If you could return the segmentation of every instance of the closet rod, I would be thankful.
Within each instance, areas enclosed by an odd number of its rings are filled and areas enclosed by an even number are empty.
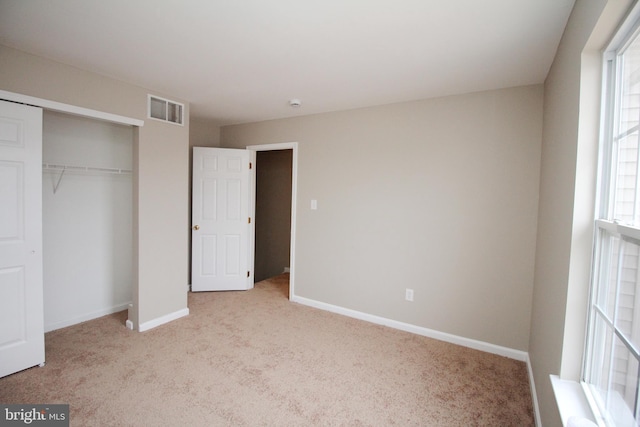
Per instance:
[[[43,164],[43,169],[49,171],[53,171],[86,172],[99,172],[103,173],[124,174],[129,174],[133,172],[130,170],[119,168],[109,168],[95,167],[85,166],[65,165],[46,163]]]
[[[57,191],[65,171],[74,172],[86,172],[114,174],[130,174],[133,172],[130,170],[118,168],[107,168],[95,167],[81,166],[63,165],[47,163],[43,163],[43,170],[50,172],[60,172],[56,182],[54,183],[53,190],[54,195]]]

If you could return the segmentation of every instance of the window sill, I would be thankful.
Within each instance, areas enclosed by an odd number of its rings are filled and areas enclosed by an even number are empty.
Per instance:
[[[590,425],[585,421],[590,421],[594,427],[598,425],[584,392],[580,383],[575,381],[563,380],[555,375],[551,375],[550,377],[556,400],[562,420],[563,426],[568,427],[575,425]],[[580,420],[585,424],[574,423]],[[571,423],[568,421],[573,418]]]

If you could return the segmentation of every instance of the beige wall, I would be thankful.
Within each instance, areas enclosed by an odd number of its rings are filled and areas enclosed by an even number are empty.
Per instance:
[[[189,143],[190,147],[220,147],[220,127],[211,121],[192,117],[190,121],[189,134]]]
[[[577,0],[545,84],[544,121],[536,262],[529,351],[543,426],[562,426],[549,378],[550,374],[560,375],[565,379],[580,380],[584,342],[592,244],[598,144],[599,106],[601,83],[601,52],[628,4],[627,0],[605,1],[585,1]]]
[[[144,120],[146,125],[136,130],[134,149],[134,274],[137,279],[133,299],[137,306],[130,314],[130,318],[136,325],[187,308],[188,254],[188,182],[189,122],[188,105],[185,105],[185,126],[179,126],[146,119],[147,90],[92,73],[8,48],[0,45],[0,89],[8,91]]]
[[[542,119],[542,86],[538,85],[348,111],[224,127],[221,136],[222,147],[244,147],[248,145],[295,141],[299,143],[295,293],[299,296],[435,330],[520,350],[527,351],[533,278]],[[405,302],[405,288],[415,289],[415,303]],[[318,199],[318,210],[310,211],[310,199]]]

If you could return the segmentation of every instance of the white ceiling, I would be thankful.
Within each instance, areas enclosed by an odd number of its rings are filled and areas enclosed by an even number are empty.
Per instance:
[[[214,120],[221,125],[347,109],[544,82],[575,0],[19,0],[0,0],[0,43],[151,89],[190,102],[192,116]],[[302,106],[294,109],[287,104],[292,97],[302,99]]]

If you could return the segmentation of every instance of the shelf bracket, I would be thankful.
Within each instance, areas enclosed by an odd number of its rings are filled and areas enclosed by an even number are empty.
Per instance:
[[[60,174],[57,179],[57,181],[54,185],[53,192],[55,195],[57,191],[63,176],[66,169],[63,168]]]

